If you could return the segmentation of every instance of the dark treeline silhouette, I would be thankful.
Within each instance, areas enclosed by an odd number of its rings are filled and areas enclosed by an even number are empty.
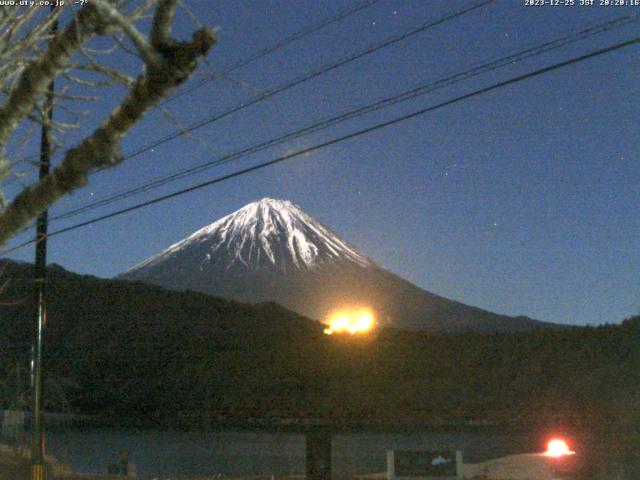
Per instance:
[[[623,324],[505,334],[428,334],[384,329],[364,338],[323,335],[323,326],[274,304],[246,305],[191,292],[177,292],[138,283],[76,275],[54,266],[49,269],[48,318],[44,352],[45,375],[65,379],[76,387],[66,395],[77,413],[103,414],[118,421],[173,428],[210,428],[229,421],[258,422],[270,418],[273,422],[310,421],[388,425],[496,425],[510,428],[559,427],[596,432],[614,432],[614,437],[640,432],[640,317],[628,319]],[[32,307],[31,265],[6,262],[3,277],[8,283],[2,294],[0,309],[0,367],[5,371],[19,359],[27,360]]]

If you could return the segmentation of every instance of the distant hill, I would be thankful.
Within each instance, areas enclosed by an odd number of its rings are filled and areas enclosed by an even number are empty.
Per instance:
[[[356,337],[322,334],[323,326],[274,304],[246,305],[191,292],[178,292],[134,282],[102,279],[70,273],[55,265],[49,269],[48,316],[44,352],[45,378],[67,379],[69,401],[77,413],[101,413],[119,421],[141,422],[145,425],[202,429],[236,418],[245,426],[262,419],[285,422],[319,419],[332,422],[376,422],[392,426],[455,422],[477,425],[566,426],[581,429],[597,424],[640,432],[640,413],[636,407],[640,388],[640,318],[602,327],[495,334],[441,334],[382,329],[370,336]],[[4,261],[2,279],[10,281],[0,298],[0,371],[6,372],[20,358],[27,363],[32,317],[31,265]],[[0,392],[0,407],[6,406],[7,397]]]
[[[295,343],[300,337],[323,336],[323,326],[273,303],[249,305],[212,297],[200,293],[171,291],[161,287],[126,281],[104,279],[71,273],[56,265],[48,267],[47,292],[47,323],[44,352],[47,368],[58,376],[69,378],[81,386],[74,403],[87,411],[102,410],[109,405],[135,404],[138,412],[146,403],[138,395],[151,395],[153,390],[148,383],[139,389],[135,387],[148,380],[156,383],[180,381],[180,374],[169,367],[185,359],[213,352],[220,348],[243,348],[258,339],[277,338]],[[0,264],[1,279],[8,283],[0,296],[0,364],[7,368],[13,365],[16,358],[28,356],[33,320],[33,265],[3,260]],[[209,374],[214,375],[218,365],[213,365]],[[123,394],[122,388],[131,390]]]
[[[377,314],[379,321],[385,325],[403,329],[448,332],[472,331],[481,332],[504,332],[527,331],[558,326],[524,317],[510,317],[463,304],[426,291],[384,269],[291,202],[266,198],[250,204],[200,230],[121,274],[119,278],[137,280],[177,290],[192,290],[246,302],[274,301],[305,316],[322,321],[337,307],[371,307]]]

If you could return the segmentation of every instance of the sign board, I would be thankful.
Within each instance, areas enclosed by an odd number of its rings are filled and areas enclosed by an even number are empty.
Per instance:
[[[420,451],[394,450],[387,453],[388,480],[413,480],[417,479],[426,480],[456,480],[462,478],[462,456],[460,451]]]

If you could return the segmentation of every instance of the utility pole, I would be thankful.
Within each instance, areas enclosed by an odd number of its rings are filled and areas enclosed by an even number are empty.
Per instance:
[[[38,216],[36,232],[35,273],[34,278],[36,309],[35,327],[32,350],[32,438],[31,465],[31,480],[44,480],[44,432],[42,414],[42,348],[44,329],[46,325],[46,312],[45,293],[48,213],[46,209]],[[43,111],[44,115],[41,134],[39,180],[49,175],[52,140],[51,135],[51,122],[53,118],[54,84],[53,79],[48,86],[48,94],[44,100]],[[50,31],[53,36],[57,32],[58,24],[57,19],[52,25]],[[56,9],[52,4],[51,13]]]

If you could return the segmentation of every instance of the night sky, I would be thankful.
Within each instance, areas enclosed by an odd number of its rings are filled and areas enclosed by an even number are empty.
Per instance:
[[[247,203],[266,196],[291,200],[386,268],[431,292],[496,312],[570,324],[615,323],[640,312],[640,155],[640,47],[636,45],[464,101],[428,114],[217,185],[50,239],[48,260],[75,272],[111,277]],[[368,103],[619,16],[640,13],[640,7],[587,6],[525,6],[525,0],[501,0],[360,59],[125,162],[122,166],[93,175],[88,186],[50,209],[53,216],[140,183],[274,137],[303,125]],[[165,105],[181,126],[225,110],[314,69],[468,4],[451,0],[407,1],[382,0],[371,6]],[[51,231],[345,134],[551,64],[638,36],[640,21],[353,120],[71,219],[51,223]],[[224,72],[230,65],[318,21],[355,5],[353,1],[290,0],[286,1],[187,0],[200,22],[219,29],[220,40],[199,72]],[[127,153],[177,129],[175,122],[155,110],[126,139],[122,148]],[[80,129],[63,138],[71,145],[94,127],[123,90],[100,91],[100,100],[77,108],[90,110]],[[182,38],[198,27],[181,11],[175,29]],[[130,70],[137,63],[120,52],[107,60]],[[16,259],[33,261],[32,245],[9,256]],[[25,156],[36,151],[35,141],[19,153]],[[9,247],[34,235],[30,232],[15,239]],[[6,188],[9,196],[16,193],[17,182]]]

